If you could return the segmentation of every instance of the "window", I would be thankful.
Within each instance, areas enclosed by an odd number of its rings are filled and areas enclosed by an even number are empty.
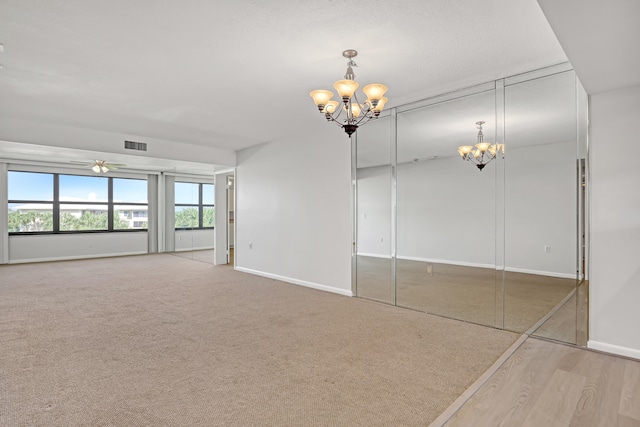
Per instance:
[[[68,175],[57,175],[59,183],[59,231],[107,231],[109,227],[109,197],[109,178],[103,177]]]
[[[148,201],[147,180],[113,178],[114,227],[113,228],[117,230],[128,229],[147,229],[148,225]]]
[[[147,228],[147,181],[140,179],[128,179],[72,175],[52,173],[38,173],[15,171],[9,171],[9,213],[8,217],[9,233],[17,234],[85,232],[103,232],[127,230],[143,230]],[[134,215],[138,221],[131,220]]]
[[[50,232],[54,231],[53,224],[54,179],[52,174],[8,171],[8,229],[9,233],[24,232]]]
[[[186,182],[175,182],[175,229],[191,229],[214,228],[214,200],[215,196],[213,184]]]

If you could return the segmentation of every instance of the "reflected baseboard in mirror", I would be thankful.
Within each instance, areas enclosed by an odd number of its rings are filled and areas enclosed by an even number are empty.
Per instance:
[[[496,289],[501,288],[501,272],[494,269],[415,261],[398,259],[397,264],[397,284],[396,305],[402,307],[450,318],[488,326],[496,327],[496,314],[500,314],[501,307],[496,304]],[[575,288],[575,280],[514,272],[505,272],[504,298],[505,302],[504,329],[522,333],[531,328],[559,305]],[[358,256],[358,281],[357,296],[391,304],[393,296],[393,287],[390,280],[390,259],[362,256]]]
[[[196,261],[212,264],[214,264],[214,249],[207,249],[205,250],[183,251],[176,252],[172,252],[169,254],[176,256],[189,259]]]

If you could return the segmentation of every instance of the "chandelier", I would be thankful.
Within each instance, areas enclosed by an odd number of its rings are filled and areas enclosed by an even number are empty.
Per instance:
[[[476,124],[479,131],[477,137],[477,143],[473,146],[462,146],[458,147],[458,152],[463,160],[469,161],[477,166],[480,171],[500,153],[504,156],[504,144],[493,144],[489,142],[485,142],[483,139],[482,125],[486,123],[483,121],[478,121]]]
[[[359,86],[355,79],[355,75],[352,68],[357,66],[353,59],[357,54],[356,50],[349,49],[342,53],[343,57],[348,58],[347,68],[344,80],[340,80],[334,83],[334,87],[342,99],[342,107],[338,101],[331,100],[334,94],[327,90],[316,90],[309,92],[319,111],[324,114],[327,121],[336,123],[350,136],[361,126],[373,118],[377,118],[388,100],[384,95],[387,90],[387,86],[380,84],[370,84],[364,87],[363,91],[367,97],[363,104],[359,103],[355,93]]]

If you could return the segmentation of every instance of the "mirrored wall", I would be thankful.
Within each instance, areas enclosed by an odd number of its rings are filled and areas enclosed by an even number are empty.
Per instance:
[[[356,296],[455,319],[582,345],[586,344],[587,252],[587,182],[586,96],[569,64],[563,64],[391,109],[386,115],[360,128],[353,139],[355,220],[354,285]],[[475,146],[480,139],[489,143],[483,155]],[[466,146],[473,147],[464,160],[457,148]]]

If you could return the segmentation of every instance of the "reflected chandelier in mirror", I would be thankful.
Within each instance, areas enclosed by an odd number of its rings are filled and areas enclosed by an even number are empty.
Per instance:
[[[477,142],[474,147],[469,145],[458,147],[458,152],[463,160],[469,161],[476,165],[480,171],[489,163],[496,158],[497,154],[501,153],[504,159],[504,144],[493,144],[489,142],[485,142],[483,139],[482,125],[486,122],[482,121],[478,121],[476,124],[479,131],[477,137]]]

